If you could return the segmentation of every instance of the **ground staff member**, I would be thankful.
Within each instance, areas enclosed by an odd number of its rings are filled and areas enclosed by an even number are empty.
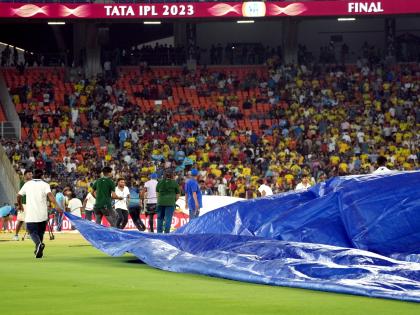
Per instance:
[[[152,234],[154,231],[154,217],[157,212],[157,195],[156,188],[158,183],[157,178],[158,177],[156,173],[152,173],[150,176],[150,180],[146,182],[143,189],[141,193],[141,201],[145,201],[146,205],[145,204],[146,209],[145,213],[149,218],[149,229]]]
[[[100,179],[96,180],[92,186],[93,192],[92,194],[96,199],[94,210],[95,215],[97,224],[101,224],[103,216],[106,217],[111,226],[116,227],[117,216],[112,206],[112,199],[123,200],[123,197],[118,197],[115,192],[115,184],[110,177],[112,170],[110,167],[104,167],[102,171],[103,175]]]
[[[164,174],[164,178],[157,184],[156,189],[158,198],[157,209],[158,214],[157,231],[159,233],[166,232],[164,233],[169,233],[170,231],[172,219],[176,204],[176,201],[179,197],[180,191],[178,183],[173,179],[174,174],[172,170],[165,170]]]
[[[202,208],[202,195],[199,184],[197,179],[199,172],[195,169],[191,169],[191,178],[186,181],[185,188],[185,193],[186,209],[189,209],[189,219],[191,220],[199,216],[200,208]]]
[[[82,208],[82,212],[83,210],[85,214],[85,219],[91,221],[92,219],[93,212],[95,203],[96,203],[96,199],[94,197],[91,192],[89,192],[84,200]]]
[[[145,231],[146,227],[143,223],[140,217],[140,213],[141,209],[140,207],[129,207],[129,213],[131,217],[134,224],[139,231]]]
[[[139,231],[145,231],[146,229],[146,227],[142,221],[140,217],[141,210],[143,209],[142,197],[141,199],[140,197],[140,202],[139,207],[129,207],[129,213],[134,224]]]
[[[76,216],[81,217],[82,202],[81,200],[77,198],[75,192],[71,189],[66,190],[66,191],[65,195],[68,200],[68,202],[66,208],[66,212],[70,212],[71,214]],[[71,225],[71,229],[74,230],[76,229],[74,225],[72,223]]]
[[[66,206],[66,202],[65,191],[69,188],[65,188],[62,192],[60,187],[56,187],[56,194],[55,196],[57,208],[54,214],[54,218],[56,225],[56,227],[57,231],[61,231],[62,227],[63,218]]]
[[[42,170],[36,169],[33,175],[33,179],[25,183],[18,193],[17,197],[18,209],[23,212],[23,207],[22,200],[24,195],[26,198],[25,219],[28,233],[35,244],[35,254],[36,258],[42,258],[45,246],[43,242],[43,238],[46,228],[48,220],[48,211],[47,198],[55,208],[56,202],[54,197],[51,192],[50,185],[42,180],[43,174]]]
[[[7,204],[1,207],[0,208],[0,230],[2,227],[4,231],[11,232],[10,224],[12,221],[12,216],[16,214],[15,208]]]
[[[114,206],[118,216],[117,220],[116,227],[120,229],[124,229],[128,221],[128,213],[129,213],[128,209],[130,201],[130,192],[128,188],[125,184],[125,180],[123,178],[119,178],[117,181],[117,187],[115,191],[116,195],[123,198],[122,200],[118,200],[116,201]]]
[[[12,240],[19,241],[19,237],[18,235],[21,228],[25,220],[25,215],[24,211],[26,206],[26,197],[23,197],[22,199],[23,211],[18,211],[17,216],[17,222],[16,226],[15,235]],[[33,174],[31,170],[26,170],[24,174],[24,179],[20,184],[20,188],[22,188],[24,184],[32,179]]]

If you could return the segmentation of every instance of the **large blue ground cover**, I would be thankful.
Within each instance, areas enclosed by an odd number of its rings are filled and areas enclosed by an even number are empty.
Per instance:
[[[420,172],[405,172],[386,175],[365,175],[334,178],[305,192],[291,192],[270,197],[239,202],[208,213],[168,235],[151,234],[106,228],[67,214],[85,238],[105,253],[115,256],[130,252],[146,263],[157,268],[178,272],[196,273],[248,282],[304,288],[420,302]]]

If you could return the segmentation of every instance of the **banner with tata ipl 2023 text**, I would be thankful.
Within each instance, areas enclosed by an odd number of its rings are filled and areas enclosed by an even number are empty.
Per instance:
[[[244,18],[306,16],[352,16],[375,15],[410,14],[420,13],[420,1],[414,0],[400,0],[360,1],[339,0],[341,1],[316,1],[294,2],[264,2],[260,1],[238,2],[230,2],[226,3],[220,2],[175,3],[143,4],[95,4],[53,3],[44,4],[40,3],[27,4],[21,3],[0,3],[0,18],[26,18],[49,19],[162,19],[211,18]]]

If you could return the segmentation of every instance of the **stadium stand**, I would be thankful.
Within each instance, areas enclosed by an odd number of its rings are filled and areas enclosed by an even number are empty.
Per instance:
[[[3,109],[0,105],[0,123],[6,121],[6,117],[4,113]]]
[[[275,193],[293,189],[303,175],[309,175],[314,183],[331,176],[372,172],[378,155],[387,155],[390,168],[404,170],[418,169],[420,156],[419,136],[420,110],[418,105],[419,67],[414,65],[372,66],[366,63],[350,66],[304,66],[283,65],[275,58],[270,58],[264,66],[230,67],[223,66],[201,67],[195,72],[179,67],[120,67],[118,79],[100,76],[92,80],[77,76],[66,82],[64,68],[31,68],[22,75],[10,67],[3,72],[22,121],[22,142],[2,142],[17,170],[33,167],[45,168],[53,184],[70,183],[76,186],[80,195],[84,194],[103,166],[111,164],[117,177],[126,177],[131,186],[140,186],[149,174],[167,166],[173,166],[181,175],[194,166],[201,170],[203,191],[208,194],[226,194],[250,198],[255,196],[259,179],[269,178]]]
[[[199,47],[195,47],[194,52],[194,57],[199,65],[203,63],[203,55],[208,54],[208,61],[210,65],[220,65],[224,64],[233,65],[257,65],[262,64],[272,55],[281,55],[281,46],[275,48],[268,46],[265,47],[261,44],[228,43],[223,47],[221,44],[213,45],[207,50]],[[112,54],[110,53],[113,64],[122,65],[137,65],[143,63],[150,65],[181,65],[185,64],[186,51],[185,47],[175,47],[170,45],[156,44],[157,45],[133,46],[126,49],[118,50]]]

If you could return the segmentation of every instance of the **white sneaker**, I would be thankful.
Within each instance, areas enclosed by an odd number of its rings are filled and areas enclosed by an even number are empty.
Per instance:
[[[18,235],[14,235],[12,239],[14,241],[19,241],[19,236]]]

